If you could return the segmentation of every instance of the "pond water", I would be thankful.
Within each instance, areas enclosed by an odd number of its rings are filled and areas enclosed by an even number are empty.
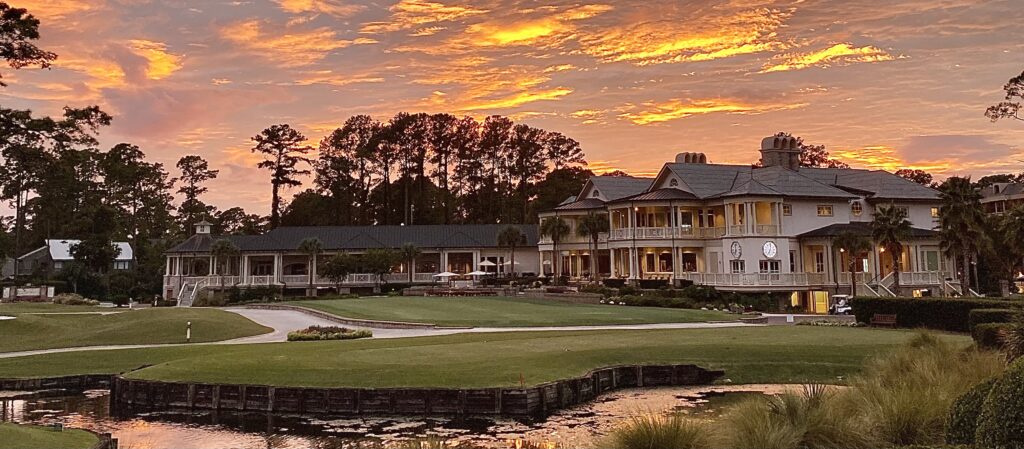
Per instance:
[[[702,419],[712,419],[727,405],[752,395],[778,394],[792,387],[779,385],[747,385],[722,387],[681,387],[619,391],[604,395],[595,402],[560,412],[542,421],[533,422],[499,418],[448,419],[444,418],[319,418],[229,413],[157,413],[125,418],[110,416],[108,390],[94,390],[72,394],[60,391],[26,392],[0,392],[0,421],[37,424],[62,423],[66,426],[113,434],[122,449],[289,448],[314,448],[323,449],[391,446],[408,440],[429,439],[463,443],[486,448],[516,447],[516,440],[540,443],[554,447],[591,447],[616,425],[636,414],[680,412]]]

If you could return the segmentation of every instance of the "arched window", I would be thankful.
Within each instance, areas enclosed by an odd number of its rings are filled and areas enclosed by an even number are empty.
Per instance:
[[[671,179],[669,183],[669,186],[672,187],[677,187],[678,185],[679,184],[677,179]]]
[[[596,190],[592,191],[592,195],[591,196],[595,198],[598,197],[599,197],[600,193],[599,191],[595,189]]]

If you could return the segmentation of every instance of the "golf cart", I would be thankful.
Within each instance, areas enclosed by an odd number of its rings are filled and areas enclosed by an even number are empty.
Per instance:
[[[849,295],[833,295],[831,298],[831,304],[829,308],[829,314],[834,315],[849,315],[852,311],[852,306],[849,301],[853,298]]]

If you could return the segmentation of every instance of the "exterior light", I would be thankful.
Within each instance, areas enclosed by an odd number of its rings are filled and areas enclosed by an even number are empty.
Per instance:
[[[885,251],[885,247],[881,247],[880,249],[881,250],[879,251],[884,253]]]
[[[846,252],[845,251],[845,250],[844,248],[840,248],[839,252],[840,251],[842,253]]]

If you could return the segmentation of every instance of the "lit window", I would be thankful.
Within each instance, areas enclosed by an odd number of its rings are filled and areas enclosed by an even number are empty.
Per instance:
[[[851,203],[851,211],[852,215],[856,216],[860,216],[861,215],[863,211],[863,207],[861,203],[858,201],[854,201],[856,202]]]
[[[833,216],[833,205],[817,205],[817,215],[824,217],[829,217]]]
[[[940,209],[937,207],[932,207],[931,210],[931,217],[934,218],[939,218],[939,213]]]
[[[745,272],[745,260],[731,260],[731,272],[734,274],[741,274]]]
[[[790,204],[783,204],[782,208],[784,217],[785,216],[791,216],[792,214],[792,205]]]

